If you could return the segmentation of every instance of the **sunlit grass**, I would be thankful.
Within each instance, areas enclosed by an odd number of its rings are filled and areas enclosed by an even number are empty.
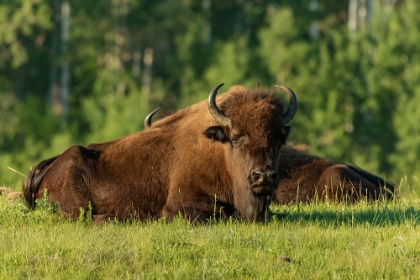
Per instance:
[[[401,196],[394,202],[381,201],[373,203],[361,202],[352,206],[327,202],[271,207],[277,216],[267,224],[254,224],[232,220],[193,226],[180,218],[171,223],[156,221],[141,223],[119,223],[94,226],[82,219],[72,222],[55,213],[54,207],[45,206],[35,211],[28,211],[22,202],[0,197],[0,234],[2,238],[0,245],[0,279],[30,278],[35,279],[239,279],[413,279],[420,277],[420,236],[419,232],[420,212],[420,202],[416,193],[401,190]]]

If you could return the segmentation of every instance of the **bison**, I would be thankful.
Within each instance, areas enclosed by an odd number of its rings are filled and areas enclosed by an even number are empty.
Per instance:
[[[297,109],[297,98],[292,90],[285,87],[279,87],[289,95],[290,105],[285,113],[283,101],[275,94],[274,89],[260,88],[248,89],[242,86],[231,87],[229,91],[215,99],[221,84],[211,90],[207,100],[183,109],[155,122],[151,128],[105,143],[71,147],[59,155],[41,162],[26,176],[22,189],[24,200],[29,208],[35,208],[38,199],[43,196],[44,190],[48,191],[48,199],[58,204],[58,210],[74,220],[83,212],[91,211],[94,222],[100,223],[109,219],[127,220],[136,219],[140,220],[164,218],[169,220],[180,214],[187,219],[194,222],[205,221],[214,217],[238,217],[248,221],[265,221],[269,215],[268,208],[279,180],[278,171],[280,150],[286,141],[289,131],[287,124],[293,119]]]
[[[307,147],[304,145],[285,145],[280,151],[280,163],[278,167],[280,180],[278,187],[275,192],[274,202],[278,204],[286,204],[303,202],[322,201],[327,200],[339,202],[355,202],[361,199],[376,200],[381,197],[392,200],[394,191],[394,185],[377,176],[359,168],[339,162],[335,162],[330,160],[306,153]],[[144,124],[145,128],[150,128],[152,124],[152,118],[161,108],[157,108],[145,117]]]
[[[276,190],[274,201],[279,204],[284,204],[327,200],[339,202],[355,202],[362,199],[366,199],[370,201],[380,199],[378,198],[393,199],[394,185],[377,176],[359,168],[339,162],[335,162],[330,160],[306,153],[306,147],[301,145],[299,146],[293,146],[285,145],[280,152],[280,157],[281,163],[279,167],[280,184]]]

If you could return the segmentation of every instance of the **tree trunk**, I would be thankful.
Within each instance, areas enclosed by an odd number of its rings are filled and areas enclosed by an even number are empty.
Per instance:
[[[206,19],[205,21],[205,25],[203,31],[203,36],[204,42],[206,45],[210,45],[212,40],[212,33],[210,19],[209,19],[211,12],[210,10],[211,6],[211,0],[202,0],[202,7],[203,13]]]
[[[357,13],[358,9],[358,0],[349,0],[348,18],[348,22],[347,25],[350,32],[351,33],[355,33],[357,30],[357,23],[358,17]]]
[[[315,20],[311,23],[310,30],[310,35],[312,39],[316,39],[318,36],[318,24],[316,20]],[[309,9],[312,12],[316,12],[318,9],[318,0],[310,0]]]
[[[145,49],[144,54],[143,62],[144,66],[144,70],[142,78],[142,92],[148,99],[150,96],[151,86],[152,80],[152,76],[153,56],[153,49],[149,47]]]

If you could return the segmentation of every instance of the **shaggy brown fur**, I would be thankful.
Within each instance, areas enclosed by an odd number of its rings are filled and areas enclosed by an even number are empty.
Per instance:
[[[392,199],[394,190],[394,186],[381,178],[368,172],[350,165],[335,162],[306,153],[304,146],[286,146],[281,149],[279,171],[280,183],[275,193],[275,197],[274,201],[279,204],[284,204],[327,200],[339,202],[354,202],[362,199],[375,200],[381,197]]]
[[[221,126],[210,113],[206,101],[193,105],[155,122],[149,129],[125,137],[101,144],[91,144],[86,147],[73,146],[60,155],[42,162],[28,174],[23,186],[23,192],[26,203],[31,208],[36,207],[36,200],[42,197],[44,189],[48,189],[48,198],[58,203],[59,210],[74,219],[79,216],[80,208],[86,209],[91,205],[94,218],[101,221],[110,218],[124,219],[172,218],[179,213],[191,221],[204,221],[216,215],[222,217],[235,215],[250,221],[262,221],[266,219],[269,204],[278,183],[277,173],[279,150],[285,142],[288,134],[288,127],[283,124],[284,109],[282,101],[269,89],[258,88],[251,90],[236,85],[217,99],[221,112],[231,120],[231,126]]]

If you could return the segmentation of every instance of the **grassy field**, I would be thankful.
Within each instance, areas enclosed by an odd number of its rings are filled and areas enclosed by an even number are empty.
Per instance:
[[[364,202],[354,205],[338,205],[326,202],[317,204],[271,207],[279,216],[267,224],[254,224],[238,221],[214,222],[204,225],[193,226],[180,218],[171,223],[160,221],[125,224],[110,224],[99,227],[82,220],[71,222],[61,217],[47,204],[35,211],[28,211],[22,202],[0,197],[0,279],[188,279],[407,279],[420,279],[420,203],[415,192],[405,190],[397,201],[368,204]]]

